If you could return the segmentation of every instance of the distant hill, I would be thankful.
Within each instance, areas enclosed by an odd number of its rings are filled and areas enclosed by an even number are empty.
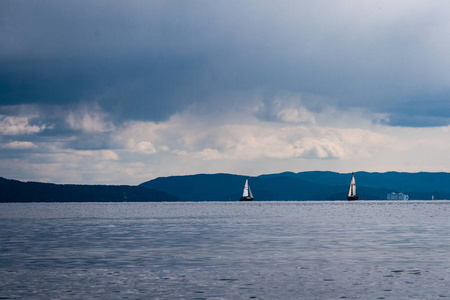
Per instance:
[[[123,185],[119,186],[97,185],[73,185],[31,182],[24,182],[2,178],[0,176],[0,202],[144,202],[167,201],[179,201],[176,197],[165,192],[147,188],[140,186],[129,186]]]
[[[397,192],[418,191],[431,193],[435,191],[450,192],[450,173],[437,173],[423,172],[415,173],[393,172],[380,173],[362,172],[356,172],[357,184],[365,187],[384,188]],[[350,176],[350,174],[345,174],[330,172],[313,171],[311,172],[292,173],[294,177],[313,182],[332,182],[342,184],[348,184]]]
[[[238,201],[241,195],[246,176],[227,174],[198,174],[194,175],[163,177],[157,178],[143,183],[138,186],[82,185],[23,182],[0,177],[0,202],[125,202],[186,201]],[[347,174],[332,172],[314,171],[297,173],[289,172],[274,174],[267,174],[248,178],[256,201],[279,200],[346,200],[351,174]],[[422,200],[431,199],[432,194],[436,200],[443,199],[450,199],[450,173],[407,173],[391,172],[381,173],[355,172],[357,190],[360,200],[385,200],[388,193],[393,192],[402,192],[409,195],[411,200]]]
[[[345,200],[348,191],[351,175],[333,172],[314,171],[296,173],[290,172],[262,175],[255,177],[249,177],[250,184],[256,201],[273,200]],[[425,172],[415,173],[407,173],[391,172],[381,173],[355,172],[358,194],[361,200],[385,200],[388,193],[393,192],[402,192],[409,195],[411,200],[431,199],[432,194],[437,199],[450,199],[450,173],[429,173]],[[181,201],[237,201],[240,197],[246,176],[226,174],[199,174],[194,175],[162,177],[142,183],[140,186],[157,189],[174,195]]]

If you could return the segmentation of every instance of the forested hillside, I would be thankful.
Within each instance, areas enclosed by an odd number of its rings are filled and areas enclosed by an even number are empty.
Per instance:
[[[119,186],[97,185],[84,185],[58,184],[31,182],[24,182],[6,179],[0,177],[0,202],[128,202],[138,202],[171,201],[177,201],[177,198],[164,192],[139,186]]]
[[[0,178],[0,202],[134,202],[175,201],[238,201],[241,195],[246,176],[227,174],[198,174],[194,175],[161,177],[143,183],[138,186],[113,185],[82,185],[27,182]],[[346,174],[331,172],[315,171],[311,172],[268,174],[249,178],[255,201],[302,200],[346,200],[351,174]],[[450,173],[403,173],[393,172],[381,173],[355,172],[357,191],[360,200],[385,200],[388,193],[395,192],[402,192],[409,195],[410,200],[429,200],[433,195],[435,200],[450,199]]]
[[[250,185],[256,200],[346,200],[351,174],[346,174],[331,172],[314,171],[310,172],[269,174],[249,178]],[[450,199],[450,174],[446,173],[403,173],[393,172],[381,173],[355,172],[359,200],[385,200],[388,193],[395,192],[402,192],[409,195],[411,200],[422,200],[431,199],[432,195],[437,199]],[[182,176],[161,177],[141,184],[141,186],[157,189],[174,195],[182,201],[234,201],[240,198],[246,176],[226,174],[199,174]]]

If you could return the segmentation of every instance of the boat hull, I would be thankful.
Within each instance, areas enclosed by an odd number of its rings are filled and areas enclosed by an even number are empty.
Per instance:
[[[357,196],[348,196],[347,199],[349,201],[355,201],[359,199],[359,197]]]
[[[253,198],[251,197],[242,197],[241,196],[240,201],[253,201]]]

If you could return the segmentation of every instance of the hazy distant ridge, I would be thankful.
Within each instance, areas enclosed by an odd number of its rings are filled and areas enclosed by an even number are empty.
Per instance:
[[[167,201],[177,201],[177,198],[164,192],[138,186],[129,186],[123,185],[119,186],[107,185],[84,185],[62,184],[43,183],[33,182],[24,182],[6,179],[0,177],[0,202],[144,202]]]
[[[27,182],[0,178],[0,202],[127,202],[184,201],[238,201],[241,194],[246,176],[227,174],[198,174],[194,175],[160,177],[143,183],[138,186],[112,185],[82,185]],[[250,177],[250,184],[256,201],[277,200],[345,200],[349,188],[350,174],[320,171],[294,173],[288,172]],[[402,192],[409,195],[411,200],[430,200],[433,194],[436,199],[450,199],[450,173],[431,173],[427,172],[413,173],[388,172],[382,173],[356,172],[357,191],[361,200],[385,200],[388,193],[393,192]]]
[[[262,175],[250,178],[251,187],[256,200],[345,200],[350,180],[350,174],[318,171],[296,173],[288,172],[283,173]],[[383,173],[355,172],[357,188],[361,200],[369,199],[380,200],[386,199],[386,195],[391,192],[402,192],[409,195],[411,200],[431,199],[432,194],[437,199],[450,199],[450,173],[432,173],[426,172],[412,173],[387,172]],[[162,177],[142,183],[141,186],[157,189],[175,195],[181,201],[217,201],[238,200],[240,196],[246,176],[226,174],[200,174],[194,175]]]

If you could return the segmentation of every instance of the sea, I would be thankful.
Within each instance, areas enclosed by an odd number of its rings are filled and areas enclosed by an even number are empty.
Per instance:
[[[0,203],[0,299],[443,299],[450,298],[450,201],[307,201],[237,202],[116,203]]]

